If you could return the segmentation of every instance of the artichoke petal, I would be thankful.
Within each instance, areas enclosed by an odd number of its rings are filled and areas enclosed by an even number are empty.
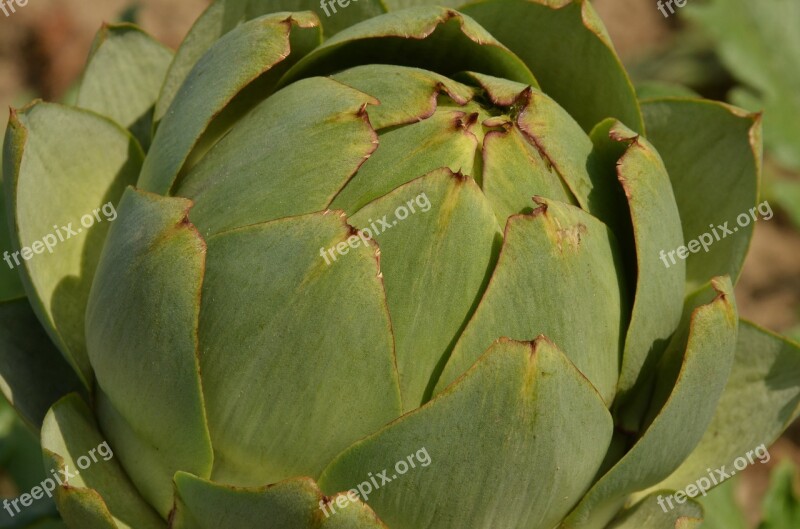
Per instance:
[[[717,295],[710,302],[699,307],[695,305],[709,296],[704,293],[687,301],[682,327],[671,341],[665,354],[661,374],[663,385],[666,400],[655,417],[638,440],[616,464],[595,483],[576,508],[560,526],[564,529],[600,529],[605,527],[623,505],[628,495],[656,484],[671,474],[695,448],[709,425],[730,372],[733,360],[738,322],[731,284],[729,278],[715,278],[707,289]]]
[[[682,98],[669,98],[644,101],[643,108],[648,129],[648,137],[661,155],[668,171],[680,213],[685,241],[695,239],[704,234],[715,234],[713,248],[706,252],[693,253],[686,259],[687,293],[696,290],[711,276],[729,275],[735,283],[739,276],[752,237],[755,221],[743,225],[737,220],[740,215],[749,216],[755,212],[762,166],[761,115],[751,114],[722,103]],[[735,233],[728,235],[719,227],[724,223]]]
[[[621,270],[620,252],[615,238],[605,225],[579,208],[537,197],[538,208],[528,215],[511,216],[506,226],[503,247],[488,288],[455,348],[436,387],[437,394],[470,367],[490,344],[503,335],[520,340],[532,339],[539,334],[545,334],[553,339],[570,359],[596,387],[609,406],[612,401],[616,384],[625,318],[627,312],[625,286]]]
[[[370,122],[376,130],[412,123],[431,117],[437,108],[437,99],[440,94],[445,94],[459,105],[465,105],[474,95],[472,89],[446,77],[426,70],[393,65],[376,64],[355,67],[333,75],[332,78],[374,97],[379,101],[379,105],[368,109]]]
[[[531,196],[540,196],[557,201],[577,205],[575,199],[558,174],[540,153],[516,127],[509,127],[505,130],[492,130],[485,135],[482,150],[483,162],[482,187],[487,199],[491,202],[498,221],[503,224],[512,215],[530,212],[532,204]]]
[[[473,179],[441,169],[402,186],[365,207],[349,219],[350,223],[364,231],[374,232],[381,251],[381,266],[395,337],[397,362],[405,411],[413,410],[426,401],[449,353],[481,296],[493,269],[502,239],[502,232],[494,217],[494,212]],[[386,221],[387,226],[381,227],[381,221]]]
[[[59,399],[68,393],[83,391],[83,386],[74,372],[44,331],[26,299],[0,303],[0,388],[7,399],[25,421],[35,430],[39,430],[47,410]]]
[[[216,234],[208,239],[208,258],[200,323],[201,370],[215,455],[213,481],[245,486],[270,483],[300,475],[316,477],[336,453],[398,416],[402,409],[391,324],[374,244],[362,241],[337,211],[276,220]],[[328,247],[340,250],[336,257],[323,254]]]
[[[592,141],[575,120],[554,100],[545,94],[532,88],[528,88],[521,94],[516,103],[519,107],[519,112],[516,118],[516,125],[552,169],[557,172],[573,194],[579,206],[614,229],[618,223],[615,218],[619,215],[620,203],[618,195],[606,176],[606,168],[595,155]]]
[[[260,104],[236,125],[183,179],[174,194],[192,199],[195,203],[191,213],[191,220],[205,236],[227,229],[323,210],[378,147],[378,139],[366,116],[365,106],[378,103],[372,97],[328,78],[314,78],[301,81],[280,91]],[[301,144],[308,154],[298,157],[296,147]]]
[[[511,107],[525,90],[529,85],[476,72],[464,72],[457,75],[457,76],[475,83],[482,88],[491,102],[498,106]]]
[[[88,388],[92,379],[92,370],[86,350],[84,311],[97,264],[106,234],[116,214],[115,205],[127,185],[134,183],[144,156],[137,142],[117,124],[90,111],[39,102],[19,112],[12,112],[4,148],[3,165],[5,195],[14,246],[18,253],[9,252],[9,262],[18,261],[26,292],[35,312],[51,338]]]
[[[101,434],[89,408],[77,394],[70,394],[55,403],[45,418],[42,430],[42,444],[46,467],[50,473],[47,478],[51,481],[43,487],[54,486],[56,499],[61,515],[69,526],[91,529],[166,529],[166,524],[142,498],[129,480],[117,458],[116,447],[110,446]]]
[[[178,473],[175,478],[176,502],[172,529],[241,529],[247,527],[256,527],[267,529],[387,529],[370,508],[351,494],[343,493],[328,497],[323,495],[314,481],[309,478],[295,478],[264,487],[236,488],[210,482],[185,473]],[[340,510],[336,507],[337,502],[345,507]]]
[[[431,117],[414,124],[387,131],[380,135],[378,148],[333,200],[329,207],[343,210],[350,216],[372,201],[377,199],[406,183],[440,168],[444,168],[467,175],[474,175],[476,153],[480,142],[472,130],[480,124],[478,109],[447,108],[438,108]]]
[[[76,106],[90,110],[109,117],[132,132],[146,151],[151,141],[153,110],[165,75],[173,56],[171,51],[136,26],[129,24],[103,25],[95,38],[77,95]]]
[[[198,475],[210,475],[213,457],[205,414],[199,371],[197,329],[206,250],[205,243],[187,219],[190,200],[166,198],[128,188],[120,203],[118,219],[109,233],[91,292],[86,314],[87,345],[97,381],[97,412],[100,424],[117,452],[118,457],[145,498],[165,517],[172,505],[172,477],[177,470],[191,471]]]
[[[242,115],[271,92],[278,77],[306,51],[318,42],[319,20],[312,12],[278,13],[257,18],[234,29],[214,44],[197,63],[186,78],[158,127],[139,179],[139,185],[143,190],[164,194],[168,193],[195,149],[200,153],[193,156],[198,157],[227,130],[229,122]]]
[[[406,415],[341,453],[322,474],[319,486],[327,493],[359,488],[365,492],[372,476],[380,486],[368,495],[368,504],[389,527],[401,529],[424,527],[459,529],[478,527],[499,527],[510,529],[554,526],[589,487],[610,443],[613,428],[610,414],[596,390],[555,345],[542,335],[530,344],[503,339],[493,344],[464,376],[424,407]]]

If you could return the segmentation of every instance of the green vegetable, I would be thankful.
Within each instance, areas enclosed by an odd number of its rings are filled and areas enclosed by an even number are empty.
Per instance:
[[[40,433],[48,471],[75,471],[55,494],[65,524],[77,528],[388,528],[392,529],[674,527],[699,523],[703,512],[694,499],[663,513],[656,501],[761,444],[772,442],[798,413],[799,346],[739,319],[733,293],[755,220],[701,252],[680,247],[757,205],[761,155],[759,118],[727,105],[689,98],[638,100],[604,28],[588,1],[487,0],[456,10],[396,0],[389,14],[378,0],[343,1],[329,17],[317,2],[218,0],[200,18],[174,57],[131,25],[103,27],[95,44],[74,107],[38,102],[13,114],[6,134],[3,175],[14,273],[2,275],[0,386],[25,420]],[[95,457],[103,445],[114,452],[108,459]],[[18,271],[27,300],[13,286]]]

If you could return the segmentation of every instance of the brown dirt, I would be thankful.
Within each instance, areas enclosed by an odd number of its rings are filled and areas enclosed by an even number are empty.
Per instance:
[[[800,235],[792,227],[776,218],[769,221],[761,221],[756,224],[754,238],[736,292],[736,297],[741,315],[763,326],[778,332],[785,332],[797,325],[800,302]]]

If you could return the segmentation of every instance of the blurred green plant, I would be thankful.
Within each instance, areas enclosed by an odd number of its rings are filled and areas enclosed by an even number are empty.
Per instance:
[[[797,474],[797,469],[791,462],[785,461],[773,471],[770,488],[764,500],[763,507],[764,521],[760,524],[759,529],[786,529],[800,527],[800,503],[796,492]]]
[[[795,529],[800,527],[800,503],[797,492],[798,475],[797,468],[790,460],[785,460],[772,470],[769,487],[762,501],[758,529]],[[748,525],[741,507],[735,499],[735,489],[740,480],[738,475],[714,489],[700,501],[703,506],[705,517],[701,529],[746,529]]]
[[[786,214],[795,226],[800,227],[800,135],[800,36],[796,29],[800,20],[800,3],[796,0],[708,0],[687,5],[681,12],[683,24],[676,39],[656,52],[642,57],[630,70],[637,83],[637,92],[641,98],[691,95],[684,86],[708,98],[724,100],[753,112],[763,112],[765,145],[768,158],[781,167],[768,163],[764,172],[763,196]],[[794,174],[788,174],[780,168],[789,169]]]
[[[630,65],[630,73],[636,85],[639,98],[648,98],[700,94],[705,98],[723,100],[735,80],[721,62],[714,48],[714,42],[696,25],[683,25],[674,38],[664,42],[662,46],[641,56]]]
[[[732,103],[752,111],[764,111],[764,138],[766,146],[780,163],[789,168],[800,170],[800,52],[800,34],[797,29],[800,18],[800,3],[795,0],[762,0],[755,2],[748,0],[712,0],[705,3],[692,3],[685,11],[686,17],[699,25],[713,41],[723,64],[741,84],[728,94]]]
[[[736,484],[740,481],[737,477],[724,482],[708,493],[706,497],[700,499],[704,512],[705,517],[700,529],[747,529],[747,525],[745,517],[735,498],[735,490]]]

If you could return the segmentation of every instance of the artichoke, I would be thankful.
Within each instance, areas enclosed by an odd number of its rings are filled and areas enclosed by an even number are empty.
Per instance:
[[[598,17],[587,0],[489,0],[459,7],[396,0],[388,11],[379,0],[217,0],[205,11],[174,55],[133,25],[104,25],[93,44],[74,107],[40,102],[12,112],[4,143],[3,183],[9,230],[2,278],[2,391],[40,438],[58,509],[69,527],[84,528],[571,529],[689,527],[703,519],[699,503],[686,498],[667,511],[656,502],[778,436],[798,413],[800,353],[797,345],[738,318],[733,291],[759,213],[760,117],[720,103],[682,97],[639,101]],[[114,451],[111,458],[95,457],[102,445]]]

